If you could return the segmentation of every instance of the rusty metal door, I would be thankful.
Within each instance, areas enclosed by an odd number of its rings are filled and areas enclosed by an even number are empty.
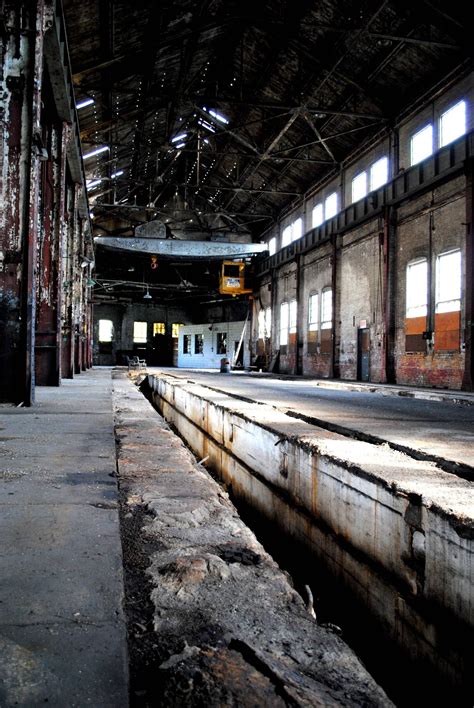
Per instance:
[[[370,346],[370,333],[369,328],[359,328],[358,331],[357,364],[357,379],[361,381],[369,381],[369,368]]]

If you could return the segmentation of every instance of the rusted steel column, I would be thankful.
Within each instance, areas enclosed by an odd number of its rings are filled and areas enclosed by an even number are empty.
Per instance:
[[[462,386],[463,390],[471,391],[474,390],[474,161],[472,158],[467,162],[466,187],[466,233],[465,258],[465,365]]]
[[[61,312],[62,328],[62,378],[74,378],[74,323],[73,300],[73,281],[74,269],[73,265],[74,251],[74,232],[76,216],[74,206],[74,185],[69,182],[66,186],[66,191],[63,215],[64,221],[62,232],[62,248],[63,264],[62,289],[63,287]]]
[[[330,368],[329,373],[329,378],[340,378],[339,363],[339,356],[336,347],[336,332],[339,334],[338,320],[336,314],[336,309],[338,298],[337,290],[338,284],[337,241],[338,235],[334,232],[331,237],[331,244],[332,248],[331,257],[331,277],[332,299],[332,329],[331,352]]]
[[[304,321],[303,314],[304,308],[303,297],[304,291],[303,282],[303,275],[302,258],[300,254],[298,254],[295,259],[296,269],[296,289],[297,311],[297,332],[296,341],[295,366],[294,373],[297,375],[303,375],[303,349],[304,341],[303,337],[304,327]]]
[[[36,291],[34,273],[37,243],[40,172],[41,129],[40,125],[43,58],[43,43],[45,27],[45,4],[43,0],[3,3],[4,28],[8,28],[2,35],[2,59],[1,90],[4,98],[2,121],[7,128],[3,131],[3,140],[0,146],[1,172],[5,177],[0,188],[0,359],[0,398],[29,405],[34,401],[35,374],[34,369],[34,331]]]
[[[61,322],[60,318],[62,293],[61,284],[62,261],[61,248],[61,236],[64,225],[64,213],[66,178],[66,152],[70,134],[69,125],[53,123],[49,128],[51,137],[48,143],[49,161],[43,164],[42,196],[43,216],[42,220],[43,228],[39,246],[37,323],[35,352],[36,356],[36,379],[38,384],[60,386],[61,376]]]

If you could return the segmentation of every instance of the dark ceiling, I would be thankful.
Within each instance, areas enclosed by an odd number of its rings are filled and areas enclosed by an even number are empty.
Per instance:
[[[351,153],[390,127],[396,117],[436,83],[469,60],[471,37],[465,4],[456,0],[366,0],[359,2],[336,0],[133,0],[63,0],[77,103],[93,98],[94,103],[78,111],[84,154],[106,145],[110,149],[84,161],[88,180],[102,180],[88,190],[97,234],[127,235],[137,223],[173,214],[173,204],[194,214],[200,229],[249,230],[256,240],[282,212],[311,186],[336,173]],[[209,112],[214,111],[229,121],[225,124]]]

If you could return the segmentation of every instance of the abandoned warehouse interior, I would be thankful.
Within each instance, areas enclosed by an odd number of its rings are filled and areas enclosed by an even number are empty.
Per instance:
[[[58,529],[64,527],[62,487],[74,464],[99,496],[86,504],[109,520],[97,536],[111,538],[120,507],[122,547],[118,536],[109,548],[115,595],[101,611],[111,627],[111,663],[89,659],[87,695],[78,676],[71,678],[56,647],[36,650],[38,637],[18,637],[1,613],[0,704],[103,705],[150,704],[241,705],[253,691],[258,705],[375,705],[408,704],[409,696],[377,655],[377,643],[388,638],[387,656],[425,679],[415,696],[455,696],[458,705],[472,705],[473,576],[472,571],[473,508],[474,314],[473,263],[474,72],[468,8],[461,2],[386,0],[306,0],[251,3],[247,0],[134,0],[1,0],[0,293],[0,431],[1,482],[21,514],[44,490],[22,486],[39,458],[48,490],[58,497]],[[309,575],[294,587],[233,510],[229,496],[249,521],[270,528],[306,567],[311,556],[328,586],[322,595],[354,600],[361,623],[328,610],[347,624],[348,643],[362,653],[368,672],[331,623],[317,624]],[[247,587],[259,597],[253,630],[244,620],[229,640],[228,586],[244,597]],[[355,638],[366,621],[375,650],[366,656]],[[151,616],[133,620],[133,592],[137,592]],[[148,572],[132,567],[137,544],[149,559]],[[270,537],[267,547],[284,567],[290,560]],[[18,647],[32,653],[32,663],[19,672]],[[96,518],[76,518],[77,529],[98,529]],[[346,413],[330,411],[329,398],[339,396]],[[336,673],[315,666],[318,650],[324,658]],[[188,529],[205,526],[201,546]],[[311,659],[294,647],[311,640]],[[200,670],[204,677],[194,698],[189,694]],[[206,475],[205,466],[224,483],[224,491]],[[283,650],[290,625],[293,656]],[[81,642],[70,635],[71,657]],[[212,582],[224,588],[220,605]],[[254,612],[247,596],[240,611]],[[172,431],[180,433],[199,464]],[[97,635],[97,654],[108,643]],[[198,620],[214,607],[213,620]],[[200,585],[194,596],[185,584]],[[265,625],[275,621],[275,638]]]

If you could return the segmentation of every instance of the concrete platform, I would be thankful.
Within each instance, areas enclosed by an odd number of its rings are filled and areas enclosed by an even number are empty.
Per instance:
[[[128,705],[128,665],[123,600],[122,560],[117,499],[115,445],[111,401],[110,371],[86,372],[58,388],[37,388],[37,405],[31,408],[0,407],[0,703],[1,707],[16,706],[124,706]]]
[[[288,578],[241,520],[227,494],[209,475],[125,375],[117,373],[114,377],[114,402],[116,409],[119,481],[124,507],[124,527],[131,525],[136,540],[135,516],[140,520],[142,543],[152,563],[145,573],[151,581],[151,618],[136,623],[141,643],[152,634],[150,651],[141,658],[141,665],[148,665],[148,677],[142,676],[139,694],[146,694],[141,705],[152,706],[386,706],[393,705],[335,629],[318,623]]]
[[[468,479],[474,479],[474,404],[474,393],[435,391],[403,387],[288,377],[233,371],[230,375],[208,370],[165,368],[149,368],[150,375],[161,372],[184,381],[192,381],[235,397],[270,405],[283,412],[348,436],[379,443],[387,442],[393,447],[418,458],[434,461],[444,470],[456,472],[464,470]]]
[[[438,464],[337,432],[263,402],[258,384],[238,376],[198,374],[199,378],[170,370],[169,375],[147,376],[150,395],[160,413],[177,428],[199,457],[207,457],[207,463],[231,490],[234,500],[260,514],[267,526],[273,526],[302,550],[308,568],[314,561],[341,595],[340,606],[357,602],[362,611],[358,632],[361,636],[372,624],[375,634],[382,635],[405,656],[405,670],[414,670],[412,680],[434,687],[433,698],[443,695],[457,701],[457,705],[472,705],[472,672],[474,629],[473,539],[474,521],[472,482],[440,468]],[[293,404],[298,412],[309,402],[299,391],[278,389],[281,382],[272,382],[271,395]],[[383,421],[390,432],[390,420],[387,410]]]

